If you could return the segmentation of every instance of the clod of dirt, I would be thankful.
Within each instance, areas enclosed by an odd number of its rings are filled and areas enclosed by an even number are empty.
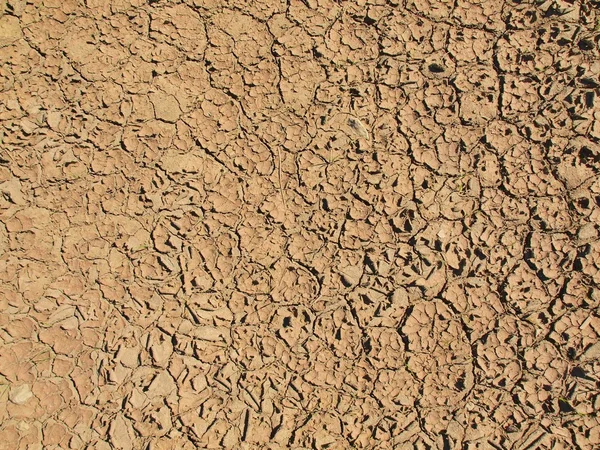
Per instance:
[[[149,97],[154,109],[155,118],[173,123],[177,121],[181,114],[181,110],[179,104],[174,96],[160,92],[150,93]]]
[[[588,223],[581,226],[578,231],[577,236],[580,245],[590,243],[597,240],[599,235],[598,230],[598,226],[592,223]]]
[[[357,118],[353,117],[349,117],[348,120],[348,125],[353,131],[358,136],[368,140],[370,139],[370,135],[368,131],[361,121]]]
[[[33,398],[33,394],[29,385],[24,383],[23,385],[12,387],[9,392],[9,400],[13,403],[19,405],[23,405],[27,403],[29,399]]]
[[[10,15],[3,15],[0,19],[0,48],[5,47],[19,40],[23,35],[22,30],[19,19],[17,17]]]

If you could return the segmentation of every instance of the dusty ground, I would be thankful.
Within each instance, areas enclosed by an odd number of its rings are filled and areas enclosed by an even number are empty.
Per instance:
[[[378,449],[597,449],[600,445],[600,318],[600,152],[599,63],[600,4],[592,1],[472,1],[189,0],[180,2],[128,0],[3,0],[0,21],[0,449],[26,449],[365,448]]]

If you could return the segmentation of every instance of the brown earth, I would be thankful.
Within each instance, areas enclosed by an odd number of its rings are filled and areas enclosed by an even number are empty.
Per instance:
[[[288,0],[152,0],[2,0],[0,12],[0,449],[351,449],[600,449],[600,239],[600,113],[599,2],[591,1]]]

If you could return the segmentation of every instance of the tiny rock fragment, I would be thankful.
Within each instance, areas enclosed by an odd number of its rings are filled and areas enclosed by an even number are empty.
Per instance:
[[[24,421],[20,421],[16,426],[17,429],[22,432],[27,432],[31,427],[28,423]]]
[[[33,395],[30,386],[27,384],[25,384],[20,386],[14,387],[10,390],[9,396],[9,400],[13,403],[20,405],[25,404]]]
[[[207,386],[207,380],[205,375],[201,374],[199,374],[193,378],[191,382],[193,387],[196,392],[202,392]]]
[[[409,294],[405,288],[401,287],[401,288],[396,289],[392,295],[392,302],[396,305],[400,307],[408,307],[410,303],[410,299]]]
[[[134,388],[131,393],[131,394],[128,398],[128,404],[135,409],[141,409],[148,401],[147,396],[143,393],[141,389],[137,388]]]

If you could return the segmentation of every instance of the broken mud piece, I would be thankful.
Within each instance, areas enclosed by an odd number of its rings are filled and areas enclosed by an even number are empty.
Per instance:
[[[350,115],[347,122],[350,127],[358,136],[368,140],[370,140],[370,135],[367,129],[366,128],[358,118],[351,116]]]
[[[30,387],[27,383],[20,386],[14,387],[10,390],[9,396],[9,400],[13,403],[18,405],[22,405],[26,403],[33,395]]]
[[[153,106],[156,119],[165,121],[166,122],[175,123],[179,118],[181,114],[180,106],[177,100],[174,96],[160,92],[154,92],[148,95]]]

